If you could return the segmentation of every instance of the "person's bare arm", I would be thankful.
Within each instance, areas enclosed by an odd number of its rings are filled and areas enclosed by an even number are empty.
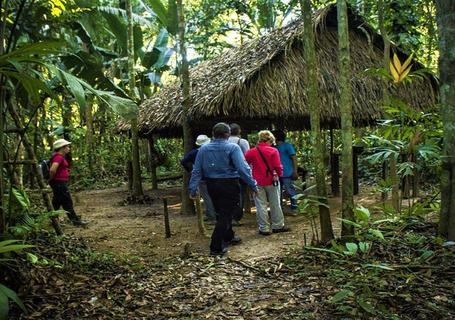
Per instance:
[[[60,164],[57,162],[53,162],[51,165],[51,166],[49,170],[50,179],[48,180],[52,180],[54,177]]]

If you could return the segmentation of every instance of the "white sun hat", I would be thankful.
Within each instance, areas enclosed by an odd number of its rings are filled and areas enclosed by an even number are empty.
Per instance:
[[[196,145],[201,146],[210,142],[212,140],[206,135],[199,135],[196,140]]]
[[[63,147],[71,144],[72,143],[64,139],[60,139],[56,141],[53,144],[53,149],[54,151],[59,149]]]

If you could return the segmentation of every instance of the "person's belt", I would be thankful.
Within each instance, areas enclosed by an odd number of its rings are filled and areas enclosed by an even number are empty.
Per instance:
[[[221,182],[238,182],[239,178],[205,178],[206,181]]]

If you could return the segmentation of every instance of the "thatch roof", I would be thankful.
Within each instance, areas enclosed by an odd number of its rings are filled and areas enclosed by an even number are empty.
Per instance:
[[[273,124],[292,130],[309,128],[309,114],[305,92],[305,77],[306,67],[303,54],[303,20],[297,20],[284,27],[273,31],[240,47],[229,50],[213,60],[204,62],[190,70],[191,88],[191,106],[188,111],[191,125],[198,132],[207,132],[212,125],[219,121],[235,121],[242,125],[244,129],[257,129],[269,127]],[[380,68],[383,64],[383,45],[381,37],[356,14],[349,9],[349,23],[352,72],[353,106],[353,120],[355,125],[369,125],[384,116],[381,105],[383,90],[383,81],[365,73],[367,68]],[[313,21],[316,32],[316,45],[318,65],[319,93],[322,108],[321,115],[321,124],[326,127],[338,127],[340,122],[339,97],[339,86],[337,22],[336,5],[331,5],[315,13]],[[182,112],[182,91],[177,81],[161,90],[141,105],[139,119],[139,130],[143,136],[153,132],[166,136],[176,136],[181,134]],[[426,78],[416,80],[401,86],[399,90],[391,86],[389,92],[407,102],[418,111],[435,104],[436,95],[434,79]],[[396,47],[391,47],[403,61],[407,56]],[[120,130],[128,130],[128,124],[120,124]],[[415,61],[414,69],[421,68]]]

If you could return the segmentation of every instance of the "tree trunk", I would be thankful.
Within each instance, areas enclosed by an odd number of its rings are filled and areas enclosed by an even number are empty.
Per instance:
[[[149,161],[152,184],[152,188],[153,190],[157,190],[158,189],[157,170],[157,159],[155,145],[155,137],[151,135],[148,139],[148,145]]]
[[[348,24],[346,0],[337,0],[338,37],[339,45],[339,54],[340,76],[339,82],[340,92],[341,129],[342,135],[342,218],[353,221],[355,220],[353,209],[354,209],[353,194],[353,175],[352,166],[353,162],[352,151],[352,102],[351,73]],[[342,237],[347,236],[352,236],[354,233],[354,228],[350,225],[342,223],[342,229],[341,233]]]
[[[93,174],[94,150],[93,124],[93,98],[90,98],[86,106],[86,158],[89,170],[89,174],[92,178]]]
[[[4,234],[6,227],[5,223],[6,223],[5,217],[4,202],[4,181],[3,177],[4,165],[3,148],[2,146],[0,153],[0,235]],[[0,142],[0,146],[4,145],[4,135],[5,113],[5,90],[3,86],[4,79],[1,79],[0,84]],[[1,39],[3,44],[3,36]],[[0,44],[0,48],[4,47]],[[0,50],[0,52],[4,50]]]
[[[133,197],[143,197],[143,190],[142,186],[140,165],[139,150],[138,120],[137,116],[131,122],[132,150],[133,185]],[[129,93],[130,97],[133,101],[137,101],[135,82],[134,57],[134,38],[131,0],[126,0],[126,7],[128,23],[127,33],[128,33],[127,45],[128,55],[128,66],[129,88]]]
[[[327,242],[333,239],[333,233],[330,214],[330,210],[328,206],[327,194],[325,180],[325,174],[324,147],[320,127],[320,102],[318,98],[318,90],[317,67],[312,18],[312,10],[310,0],[300,0],[300,4],[302,9],[304,21],[304,57],[307,63],[306,84],[306,92],[308,99],[308,106],[310,113],[312,140],[313,152],[313,160],[315,165],[316,188],[318,200],[321,204],[319,206],[319,212],[321,232],[321,242]]]
[[[439,228],[439,232],[450,240],[455,240],[455,70],[453,67],[455,64],[455,2],[452,0],[436,0],[437,12],[437,20],[440,39],[439,40],[440,53],[439,60],[440,86],[440,99],[443,127],[443,148],[442,163],[441,186],[441,204]]]
[[[385,70],[389,70],[390,54],[390,40],[387,33],[385,26],[384,19],[386,12],[386,8],[383,0],[378,0],[378,22],[381,35],[383,39],[384,44],[383,61],[383,65]],[[397,173],[397,161],[393,155],[389,159],[389,176],[392,186],[392,205],[394,209],[398,212],[400,211],[399,186],[399,181]],[[390,102],[388,91],[388,80],[384,81],[383,94],[384,105],[388,106]],[[386,196],[382,197],[386,199]]]
[[[38,183],[39,187],[42,192],[44,203],[48,211],[53,211],[54,209],[49,195],[46,191],[46,186],[39,172],[36,156],[33,149],[33,145],[29,142],[28,138],[25,132],[21,131],[22,142],[30,160],[32,160],[32,171]],[[20,117],[18,113],[12,104],[9,104],[8,106],[12,118],[17,128],[23,128],[23,122]],[[62,232],[57,218],[53,217],[51,220],[54,229],[59,236]]]
[[[179,22],[178,24],[179,40],[179,46],[181,62],[181,83],[183,91],[183,100],[182,104],[183,112],[183,145],[185,154],[192,150],[192,135],[191,128],[188,121],[188,109],[191,104],[190,87],[190,82],[187,57],[186,53],[185,36],[185,23],[184,10],[182,0],[177,0],[177,6]],[[182,214],[194,214],[195,210],[193,202],[189,198],[188,186],[190,174],[183,169],[182,202]]]

